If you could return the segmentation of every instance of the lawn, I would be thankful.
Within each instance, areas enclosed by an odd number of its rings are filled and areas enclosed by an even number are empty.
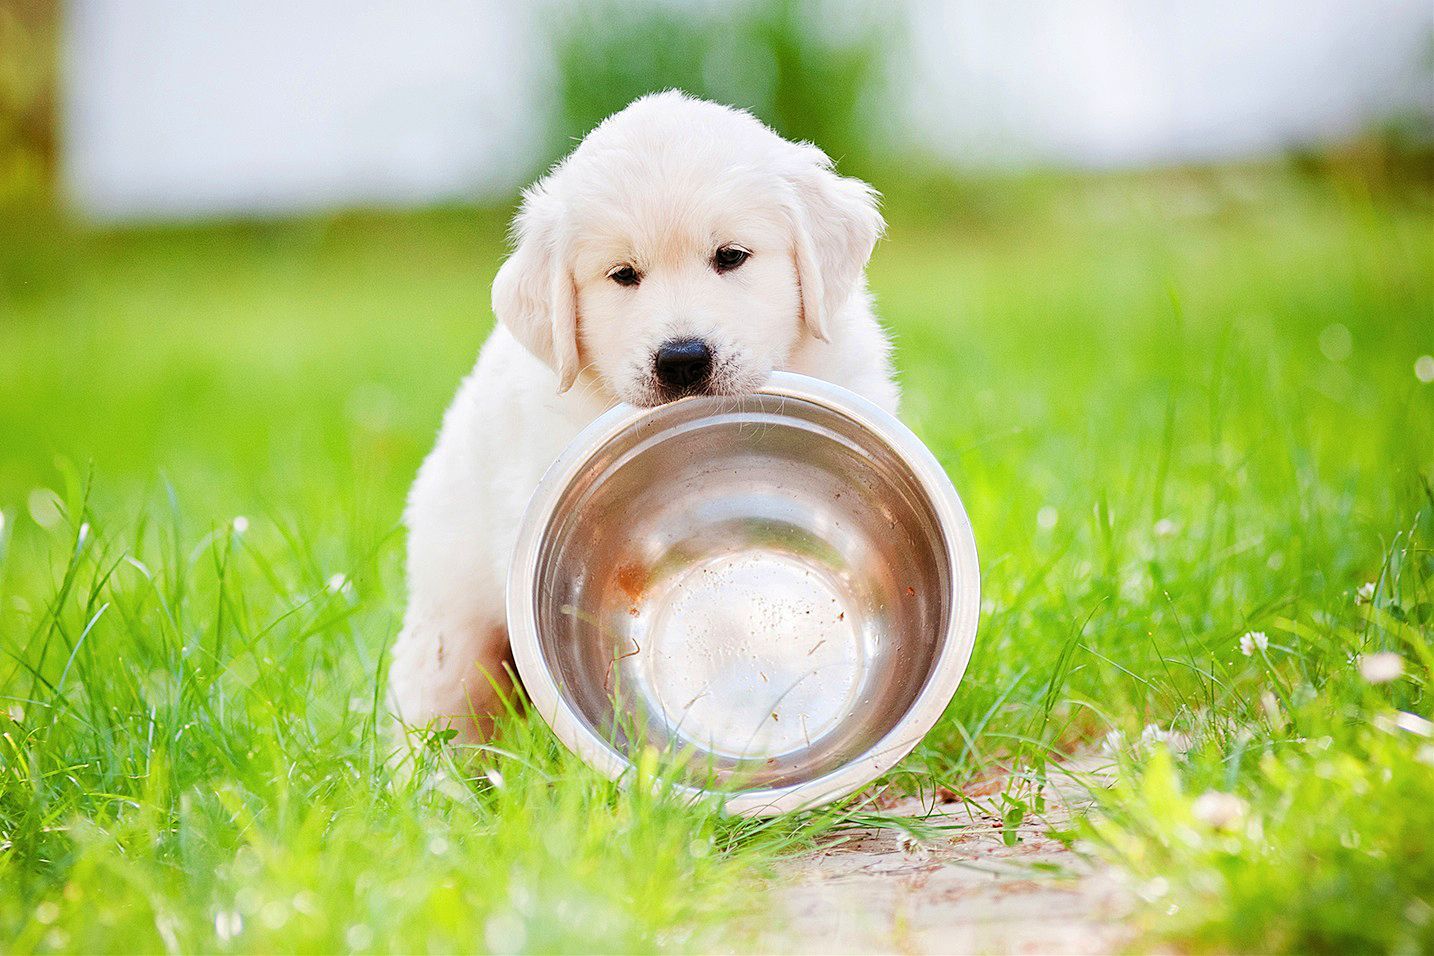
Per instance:
[[[84,231],[40,206],[0,214],[0,950],[741,950],[765,918],[761,883],[774,861],[847,824],[850,807],[751,823],[601,780],[559,749],[540,722],[513,718],[494,748],[460,755],[429,742],[397,755],[377,691],[403,604],[400,504],[447,401],[491,323],[486,290],[502,254],[506,210],[346,215],[269,223]],[[983,558],[983,613],[975,657],[950,712],[891,780],[897,787],[954,787],[1006,766],[1036,785],[1061,753],[1104,745],[1121,766],[1120,781],[1070,839],[1130,877],[1143,942],[1193,950],[1431,950],[1434,940],[1434,358],[1434,286],[1434,190],[1425,182],[1265,168],[887,187],[890,233],[872,261],[871,283],[897,343],[906,418],[948,469],[970,512]],[[1009,820],[1040,809],[1034,789],[997,798]],[[639,771],[661,778],[656,754]]]

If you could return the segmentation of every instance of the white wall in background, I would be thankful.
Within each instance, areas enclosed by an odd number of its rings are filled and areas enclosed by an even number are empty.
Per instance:
[[[71,196],[85,212],[102,218],[275,212],[360,203],[403,204],[510,192],[536,150],[534,117],[545,100],[526,4],[499,0],[423,0],[415,3],[329,0],[73,0],[66,7],[64,170]]]
[[[1107,166],[1123,166],[1244,156],[1347,136],[1377,118],[1412,109],[1434,114],[1434,2],[1427,0],[942,0],[912,0],[914,52],[908,111],[914,134],[935,152],[962,164],[1012,161]]]
[[[83,212],[102,218],[278,213],[306,208],[510,196],[533,163],[551,102],[542,22],[578,0],[419,0],[68,0],[64,87],[65,173],[70,193]],[[907,0],[915,50],[898,65],[902,104],[890,114],[907,118],[896,134],[959,166],[1011,162],[1110,166],[1236,157],[1344,135],[1381,116],[1415,107],[1434,114],[1429,58],[1434,47],[1434,3],[1429,0]]]

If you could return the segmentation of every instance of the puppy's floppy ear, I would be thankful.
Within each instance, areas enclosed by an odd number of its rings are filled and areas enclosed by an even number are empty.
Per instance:
[[[826,154],[808,143],[796,146],[792,171],[786,177],[792,189],[790,215],[794,238],[794,253],[801,293],[803,320],[814,337],[829,342],[835,314],[857,288],[872,251],[885,226],[877,206],[878,193],[863,181],[838,175]]]
[[[532,354],[551,367],[559,378],[559,394],[571,388],[578,374],[577,297],[559,226],[561,203],[540,184],[525,193],[523,205],[514,222],[515,249],[498,271],[492,286],[492,303],[494,314]]]

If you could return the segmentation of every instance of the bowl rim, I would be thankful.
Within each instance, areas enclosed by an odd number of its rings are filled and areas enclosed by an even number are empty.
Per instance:
[[[893,415],[858,394],[830,382],[791,372],[774,372],[756,394],[789,398],[818,405],[852,420],[889,446],[907,466],[928,498],[944,541],[951,572],[953,610],[924,687],[904,714],[881,738],[859,755],[824,775],[785,786],[733,791],[712,790],[674,782],[666,786],[692,800],[717,797],[727,812],[745,816],[766,816],[810,808],[839,799],[870,783],[905,758],[933,727],[953,698],[973,652],[979,614],[980,583],[977,550],[969,518],[949,476],[923,442]],[[618,404],[594,420],[575,437],[543,475],[522,517],[507,581],[507,625],[513,658],[531,707],[543,717],[559,740],[586,763],[617,781],[634,765],[590,727],[562,693],[542,653],[538,635],[536,590],[539,559],[544,538],[565,491],[590,458],[615,438],[665,409]],[[709,397],[688,397],[677,402],[710,401]]]

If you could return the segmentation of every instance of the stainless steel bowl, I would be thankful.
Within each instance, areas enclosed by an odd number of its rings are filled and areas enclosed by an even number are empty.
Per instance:
[[[595,421],[564,452],[537,487],[521,527],[508,587],[508,624],[516,664],[530,700],[564,743],[591,764],[615,778],[629,769],[634,748],[651,745],[679,759],[678,787],[693,793],[721,792],[731,812],[756,815],[788,811],[836,799],[865,785],[902,759],[931,727],[954,695],[972,650],[979,607],[978,559],[968,518],[949,479],[925,446],[894,417],[845,389],[804,376],[778,373],[761,392],[738,399],[694,397],[646,410],[620,405]]]

